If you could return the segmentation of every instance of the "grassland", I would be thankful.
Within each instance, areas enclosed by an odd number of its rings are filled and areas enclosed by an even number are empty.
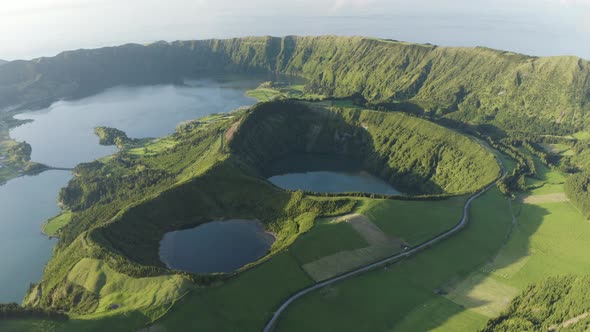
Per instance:
[[[585,307],[582,303],[572,304],[573,299],[567,300],[567,291],[562,291],[573,284],[573,280],[567,281],[565,277],[555,278],[553,284],[545,279],[549,277],[567,275],[582,276],[590,274],[590,259],[584,253],[590,250],[590,243],[587,239],[590,234],[590,225],[570,202],[523,203],[517,201],[514,205],[516,223],[510,239],[494,260],[481,271],[487,274],[486,279],[525,291],[509,307],[498,320],[490,321],[490,331],[494,326],[511,332],[526,328],[535,330],[548,328],[552,325],[581,314]],[[564,175],[552,170],[547,170],[542,180],[559,179]],[[542,195],[548,192],[544,186],[527,193],[527,195]],[[564,303],[557,300],[546,304],[541,297],[547,298],[549,291],[554,299],[564,299]],[[550,192],[563,192],[563,185],[552,184]],[[578,297],[583,297],[585,293],[578,291]],[[531,305],[534,310],[530,313]]]
[[[362,248],[369,245],[347,222],[335,222],[333,218],[318,220],[312,229],[308,232],[302,235],[289,249],[291,253],[297,260],[301,264],[305,264],[326,256],[345,250],[352,250]]]
[[[62,213],[48,220],[43,226],[43,233],[48,236],[52,237],[57,235],[57,231],[62,227],[69,223],[72,218],[72,211],[62,211]]]
[[[189,326],[194,330],[201,331],[259,331],[270,317],[273,310],[290,294],[311,284],[311,280],[300,267],[295,258],[290,253],[286,252],[278,255],[272,259],[256,268],[246,272],[224,285],[194,292],[180,301],[157,325],[171,331],[181,330]]]
[[[531,156],[534,161],[537,174],[536,178],[527,178],[526,183],[527,187],[533,189],[534,194],[538,195],[543,194],[560,193],[564,191],[563,184],[565,183],[566,177],[563,173],[556,170],[552,170],[541,162],[537,156]],[[528,153],[527,152],[523,150],[524,153]]]
[[[154,312],[153,308],[170,305],[187,292],[190,284],[186,279],[178,275],[164,276],[145,278],[130,278],[109,268],[104,262],[94,259],[84,258],[74,265],[68,274],[67,279],[72,283],[83,287],[90,292],[100,295],[100,301],[97,308],[93,314],[95,317],[106,314],[111,315],[130,311],[129,309],[140,311],[147,317],[154,320],[160,316],[151,316]]]
[[[307,93],[304,90],[305,86],[300,84],[288,85],[282,84],[278,85],[272,82],[265,82],[255,89],[246,92],[247,96],[255,99],[259,102],[267,102],[282,99],[287,99],[291,98],[296,99],[323,99],[327,97],[321,94]]]
[[[394,200],[363,200],[357,211],[365,215],[381,229],[387,234],[400,238],[412,246],[419,244],[453,227],[459,221],[461,210],[466,200],[466,196],[456,196],[446,200],[436,201],[421,201],[410,202]]]
[[[422,253],[384,269],[365,274],[311,294],[296,302],[279,323],[277,331],[324,331],[328,330],[349,331],[371,330],[376,331],[399,330],[416,331],[434,328],[444,323],[473,330],[486,323],[486,318],[478,314],[462,314],[463,308],[442,296],[448,288],[493,257],[502,244],[510,227],[511,219],[506,202],[500,193],[494,189],[475,201],[470,214],[471,221],[467,228],[449,239]],[[422,315],[426,310],[431,315],[426,320]]]
[[[590,250],[590,244],[587,240],[590,235],[590,225],[569,201],[551,202],[524,203],[520,198],[511,203],[511,209],[515,219],[511,232],[506,242],[494,257],[466,278],[450,287],[446,298],[464,308],[459,316],[471,317],[480,316],[491,318],[498,316],[510,307],[511,325],[501,325],[508,331],[520,331],[526,328],[534,330],[547,328],[552,324],[572,317],[582,312],[576,312],[576,308],[583,308],[583,305],[573,305],[571,312],[552,316],[545,316],[545,310],[562,310],[561,304],[556,304],[554,309],[540,309],[546,307],[541,298],[536,299],[539,313],[529,315],[527,309],[515,309],[521,302],[516,301],[511,304],[511,300],[526,290],[525,297],[534,297],[536,293],[530,291],[529,285],[544,282],[545,278],[570,274],[582,276],[590,273],[590,260],[584,253]],[[524,194],[528,196],[544,195],[550,192],[563,192],[563,186],[558,183],[563,180],[563,175],[554,170],[543,169],[539,180],[548,184]],[[527,326],[518,324],[518,317],[531,317],[533,323]],[[456,325],[450,320],[437,328],[449,328]],[[481,321],[473,329],[483,328]]]

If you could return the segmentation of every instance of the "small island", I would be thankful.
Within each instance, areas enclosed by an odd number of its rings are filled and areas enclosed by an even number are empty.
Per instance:
[[[96,127],[94,130],[95,134],[99,137],[99,144],[107,146],[115,145],[120,149],[124,148],[128,144],[135,140],[130,139],[124,131],[115,128],[107,127]]]

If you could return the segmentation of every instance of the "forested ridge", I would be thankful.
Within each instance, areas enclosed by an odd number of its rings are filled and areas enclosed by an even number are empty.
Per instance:
[[[587,172],[581,172],[569,176],[566,181],[564,186],[565,192],[568,197],[572,202],[580,211],[586,219],[590,219],[590,192],[588,187],[590,184],[590,174]]]
[[[530,286],[512,301],[510,305],[500,316],[489,321],[483,332],[499,331],[506,332],[567,330],[572,331],[586,331],[590,324],[590,292],[588,286],[590,282],[590,276],[577,276],[567,275],[550,277],[543,281]]]
[[[225,72],[273,72],[302,76],[308,79],[306,90],[332,97],[360,96],[372,103],[409,103],[424,113],[465,121],[494,124],[506,130],[539,133],[571,133],[587,127],[590,96],[590,66],[587,61],[574,57],[552,57],[540,58],[483,48],[458,48],[416,44],[360,37],[337,37],[333,36],[305,37],[256,37],[215,40],[160,42],[148,45],[131,44],[100,49],[69,51],[50,58],[41,58],[29,61],[13,61],[0,67],[0,99],[3,106],[14,104],[43,106],[59,98],[74,98],[90,94],[112,86],[124,84],[181,83],[183,78]]]

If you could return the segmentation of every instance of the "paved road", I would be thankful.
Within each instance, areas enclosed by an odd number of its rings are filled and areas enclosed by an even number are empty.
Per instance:
[[[463,212],[461,220],[452,228],[446,232],[439,235],[419,245],[412,247],[405,251],[386,258],[349,272],[315,284],[309,287],[299,291],[288,298],[274,313],[272,317],[267,323],[263,331],[268,332],[272,331],[279,317],[287,308],[291,303],[303,296],[311,292],[340,281],[360,274],[365,272],[394,262],[398,260],[412,255],[460,231],[468,223],[468,208],[472,202],[490,189],[495,186],[497,180],[505,175],[506,171],[501,159],[494,154],[502,170],[501,175],[493,182],[477,193],[471,196],[466,202],[463,208]],[[489,150],[487,146],[482,144],[485,148]]]

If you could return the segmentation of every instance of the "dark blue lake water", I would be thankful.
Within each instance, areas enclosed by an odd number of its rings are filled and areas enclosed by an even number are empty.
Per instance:
[[[198,273],[231,272],[249,263],[254,262],[266,254],[274,241],[274,237],[265,231],[261,224],[256,221],[240,220],[211,221],[191,229],[170,232],[165,235],[160,244],[160,258],[169,268]]]

